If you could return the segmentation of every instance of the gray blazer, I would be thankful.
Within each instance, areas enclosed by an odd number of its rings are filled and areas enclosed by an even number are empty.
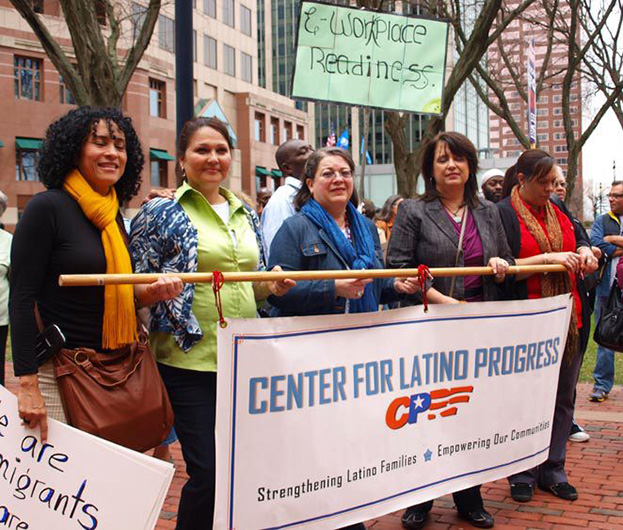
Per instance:
[[[422,264],[432,267],[454,267],[458,245],[458,236],[439,199],[428,202],[421,200],[408,199],[403,201],[399,207],[388,246],[387,264],[391,268],[414,268]],[[471,211],[482,242],[485,266],[492,257],[501,257],[511,264],[515,264],[497,209],[493,203],[480,198],[480,204]],[[483,295],[485,301],[502,299],[502,291],[490,275],[483,278]],[[450,290],[451,278],[435,278],[433,285],[440,292],[447,295]],[[459,300],[464,299],[464,277],[457,277],[453,296]],[[463,266],[463,255],[459,259],[459,266]]]

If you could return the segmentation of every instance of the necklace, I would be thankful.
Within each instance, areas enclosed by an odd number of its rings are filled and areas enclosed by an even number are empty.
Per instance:
[[[460,224],[462,221],[462,215],[459,215],[459,213],[463,209],[465,205],[464,203],[462,204],[454,211],[442,202],[442,204],[446,210],[457,224]]]

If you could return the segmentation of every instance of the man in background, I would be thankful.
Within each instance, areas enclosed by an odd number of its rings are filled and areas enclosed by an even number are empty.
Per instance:
[[[268,187],[261,187],[257,192],[256,200],[257,206],[256,210],[257,214],[261,219],[262,213],[271,197],[273,192]]]
[[[483,174],[481,186],[482,192],[486,199],[494,203],[496,203],[500,201],[502,197],[502,192],[504,177],[504,172],[499,169],[491,169]]]
[[[593,224],[591,231],[591,244],[600,248],[603,254],[604,262],[600,282],[596,288],[595,311],[595,323],[599,320],[600,312],[606,305],[611,287],[616,278],[616,268],[619,258],[623,253],[622,221],[623,217],[623,181],[614,181],[608,195],[610,211],[598,217]],[[614,384],[614,351],[598,345],[596,356],[596,363],[593,374],[594,380],[594,388],[588,399],[595,402],[602,402],[606,399]]]
[[[295,213],[293,202],[294,197],[300,188],[304,173],[305,162],[313,151],[313,147],[308,143],[299,139],[291,139],[280,145],[275,154],[277,165],[285,177],[285,183],[275,191],[263,210],[261,221],[264,240],[265,258],[268,262],[270,246],[276,233],[282,225],[283,221]]]

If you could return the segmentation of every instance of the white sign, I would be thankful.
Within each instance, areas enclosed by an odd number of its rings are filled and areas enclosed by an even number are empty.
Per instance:
[[[53,420],[49,420],[48,443],[41,443],[38,429],[28,429],[21,425],[17,407],[17,398],[0,385],[0,529],[35,530],[153,529],[157,522],[161,508],[174,473],[172,465],[82,432]]]
[[[458,490],[511,475],[543,462],[548,452],[559,368],[564,350],[571,308],[569,295],[539,300],[432,306],[427,314],[419,307],[367,314],[230,321],[227,328],[218,330],[217,487],[215,529],[296,528],[338,528],[375,517]]]

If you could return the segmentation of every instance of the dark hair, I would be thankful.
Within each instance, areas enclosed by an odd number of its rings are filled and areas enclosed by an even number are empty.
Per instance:
[[[375,205],[373,201],[369,199],[362,199],[362,214],[372,220],[374,220],[376,216],[376,209]]]
[[[433,170],[436,150],[439,143],[446,144],[451,153],[456,156],[464,156],[468,162],[469,172],[469,178],[465,185],[464,196],[466,204],[471,208],[475,207],[479,204],[477,175],[478,169],[478,158],[476,149],[473,144],[465,135],[454,132],[442,132],[427,142],[423,150],[421,166],[421,172],[424,176],[425,188],[425,192],[422,196],[423,201],[432,201],[439,197]]]
[[[325,158],[331,156],[338,156],[345,160],[354,174],[355,166],[354,162],[349,152],[343,149],[335,147],[327,147],[314,151],[309,157],[306,163],[301,187],[294,198],[293,202],[296,210],[300,210],[304,204],[308,202],[312,197],[306,182],[307,179],[314,180],[320,162]],[[349,201],[357,206],[358,200],[355,188],[353,186],[353,192]]]
[[[381,221],[382,220],[386,222],[392,221],[391,220],[394,215],[394,213],[392,209],[394,205],[399,199],[403,199],[402,195],[396,194],[390,196],[385,202],[378,217]]]
[[[513,165],[506,170],[503,182],[502,199],[510,196],[513,188],[517,183],[517,176],[516,165]]]
[[[517,175],[520,173],[524,175],[525,179],[529,181],[540,178],[546,175],[551,171],[555,164],[554,159],[545,151],[537,149],[531,149],[524,152],[519,158],[515,167]]]
[[[182,157],[183,158],[193,136],[198,130],[204,127],[210,127],[222,135],[228,145],[231,152],[234,148],[232,139],[225,123],[219,119],[214,117],[193,117],[184,124],[180,133],[177,146],[176,176],[180,182],[183,177],[179,161]]]
[[[110,134],[113,123],[124,133],[127,157],[125,169],[123,174],[114,186],[120,203],[124,203],[137,194],[141,183],[141,174],[144,164],[144,157],[139,139],[134,129],[131,118],[124,116],[121,110],[113,107],[95,108],[85,106],[72,110],[50,125],[47,129],[37,169],[41,181],[47,189],[61,189],[67,175],[72,171],[77,168],[85,142],[90,135],[94,134],[97,124],[102,120],[108,125]]]

